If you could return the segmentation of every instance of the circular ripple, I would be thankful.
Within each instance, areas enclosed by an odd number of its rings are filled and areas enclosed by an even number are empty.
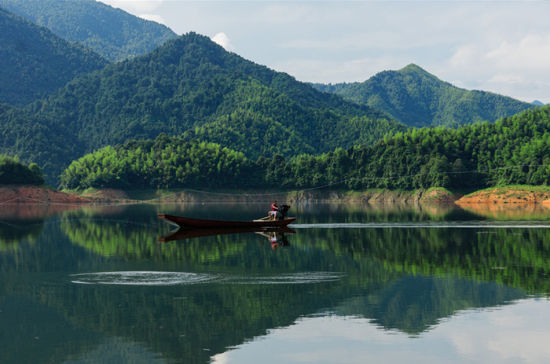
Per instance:
[[[344,277],[344,273],[334,272],[300,272],[302,273],[286,274],[263,276],[252,276],[248,277],[244,276],[226,278],[226,283],[239,284],[265,284],[269,285],[278,284],[311,284],[338,281]]]
[[[123,271],[119,272],[102,272],[74,274],[70,276],[73,277],[72,283],[81,284],[125,285],[148,286],[160,286],[183,285],[202,283],[208,282],[214,280],[216,276],[208,274],[204,274],[184,272],[169,272],[147,271]]]

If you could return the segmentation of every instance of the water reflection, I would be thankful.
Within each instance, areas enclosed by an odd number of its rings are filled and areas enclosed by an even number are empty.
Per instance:
[[[545,324],[550,318],[549,302],[530,299],[492,310],[471,310],[459,312],[452,320],[446,320],[432,330],[417,338],[411,340],[409,336],[395,331],[381,332],[375,324],[364,318],[330,315],[300,318],[293,324],[287,327],[270,330],[268,334],[260,340],[250,341],[229,349],[226,352],[212,356],[212,364],[252,363],[257,358],[262,357],[262,363],[350,363],[463,363],[467,362],[484,363],[547,363],[550,356],[550,332]]]
[[[249,233],[256,233],[265,237],[272,243],[277,243],[281,240],[286,240],[285,246],[288,246],[289,244],[285,234],[294,234],[295,231],[287,227],[269,228],[268,229],[264,228],[212,228],[195,229],[181,228],[171,232],[167,235],[163,236],[158,239],[161,242],[165,242],[177,240],[182,240],[200,237]]]
[[[378,352],[388,359],[392,345],[407,345],[419,352],[420,338],[433,337],[433,344],[450,359],[460,358],[437,333],[458,319],[481,315],[480,331],[489,330],[488,316],[496,307],[503,311],[530,301],[524,299],[532,295],[544,297],[550,292],[550,229],[494,223],[487,218],[464,210],[420,211],[405,208],[376,210],[361,206],[305,205],[296,207],[299,224],[310,224],[309,228],[296,228],[294,233],[287,231],[213,233],[186,231],[183,236],[168,236],[168,226],[157,218],[158,211],[215,218],[230,213],[233,219],[249,219],[266,208],[259,205],[214,206],[210,205],[109,207],[68,211],[57,215],[46,215],[38,221],[12,220],[26,226],[41,226],[33,234],[10,237],[19,248],[15,250],[0,250],[0,324],[0,340],[3,344],[0,362],[104,362],[116,357],[121,362],[157,361],[195,363],[209,363],[212,357],[241,363],[256,362],[262,357],[256,349],[261,341],[276,344],[273,332],[289,335],[282,352],[315,361],[307,340],[292,329],[312,330],[306,323],[335,319],[338,323],[331,333],[341,337],[330,348],[337,351],[353,350],[354,339],[345,337],[345,330],[362,332],[374,342],[388,341],[388,350]],[[343,224],[367,225],[344,228],[327,228],[325,224]],[[468,327],[455,327],[453,333],[467,337]],[[331,334],[311,331],[323,342],[331,338]],[[399,335],[400,341],[387,339],[388,332]],[[436,229],[425,226],[430,224],[449,225]],[[0,228],[0,238],[11,236]],[[23,244],[31,235],[34,244]],[[158,242],[158,236],[166,236],[166,242]],[[478,357],[492,357],[485,352]]]

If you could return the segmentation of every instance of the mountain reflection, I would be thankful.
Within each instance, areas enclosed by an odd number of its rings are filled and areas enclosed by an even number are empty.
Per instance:
[[[267,333],[273,328],[289,326],[302,317],[333,314],[366,318],[385,330],[398,330],[414,337],[437,325],[443,319],[463,310],[503,305],[531,294],[546,295],[550,292],[550,229],[505,227],[447,228],[408,227],[394,228],[315,228],[275,231],[278,248],[274,253],[271,232],[187,232],[166,237],[168,226],[157,219],[157,206],[133,206],[128,208],[72,211],[46,221],[35,234],[35,244],[22,246],[17,253],[0,250],[1,279],[5,283],[0,290],[0,326],[13,328],[2,331],[3,353],[0,358],[3,363],[106,360],[118,351],[120,362],[138,362],[137,358],[170,362],[209,363],[211,357]],[[301,207],[297,214],[300,223],[309,224],[333,222],[476,220],[469,212],[447,210],[442,214],[421,212],[414,218],[412,210],[365,211],[360,208],[315,208]],[[242,213],[243,218],[264,208],[254,206]],[[196,214],[208,215],[208,207],[199,206]],[[158,242],[158,236],[166,236],[165,242]],[[193,207],[187,207],[187,214],[193,213]],[[14,236],[14,240],[27,238]]]

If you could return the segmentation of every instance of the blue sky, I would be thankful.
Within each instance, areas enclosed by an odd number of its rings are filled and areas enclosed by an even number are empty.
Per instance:
[[[492,91],[530,102],[537,99],[550,104],[550,1],[299,1],[230,1],[152,0],[102,0],[107,4],[120,8],[132,14],[163,23],[179,34],[194,31],[211,37],[226,48],[246,58],[292,75],[301,81],[329,83],[363,81],[380,71],[401,68],[410,63],[415,63],[444,80],[465,88]]]

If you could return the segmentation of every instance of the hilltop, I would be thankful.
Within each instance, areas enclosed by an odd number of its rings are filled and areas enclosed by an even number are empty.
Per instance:
[[[386,115],[371,108],[345,101],[338,96],[320,92],[286,74],[274,71],[226,51],[207,37],[192,32],[166,43],[147,55],[110,65],[96,72],[79,76],[53,95],[22,109],[0,108],[0,115],[5,121],[0,130],[0,152],[20,155],[22,159],[32,159],[41,165],[49,182],[53,181],[68,164],[86,153],[107,145],[123,144],[127,141],[154,138],[160,134],[177,135],[185,134],[185,138],[216,142],[244,153],[251,158],[279,153],[287,156],[304,153],[323,153],[338,147],[350,147],[357,144],[372,144],[389,132],[405,130],[405,125],[389,120]]]
[[[395,119],[409,126],[419,127],[444,125],[449,126],[463,125],[481,121],[494,121],[503,117],[513,115],[534,105],[490,92],[462,89],[443,81],[416,65],[411,64],[397,71],[383,71],[363,82],[333,84],[335,85],[312,84],[321,91],[337,94],[348,100],[384,111]]]
[[[108,60],[114,62],[149,53],[165,41],[178,37],[171,29],[155,22],[142,19],[97,1],[90,0],[0,0],[0,5],[8,10],[37,24],[48,28],[58,36],[72,42],[78,42],[98,53]]]
[[[106,60],[92,51],[78,44],[72,44],[60,38],[47,29],[36,25],[18,16],[0,8],[0,69],[0,102],[16,105],[23,105],[47,95],[60,88],[78,75],[91,72],[102,68],[108,64]]]

